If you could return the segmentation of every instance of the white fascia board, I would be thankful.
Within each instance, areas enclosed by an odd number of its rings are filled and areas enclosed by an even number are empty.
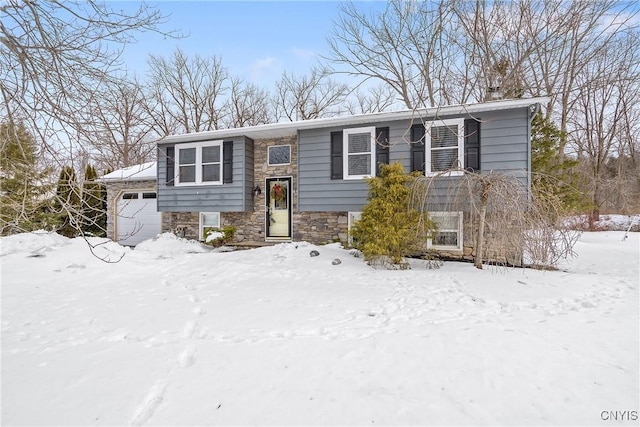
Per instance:
[[[169,136],[157,141],[157,144],[192,142],[242,136],[254,139],[274,138],[297,135],[298,131],[302,130],[332,127],[339,127],[368,124],[379,123],[397,120],[405,120],[431,118],[450,116],[474,114],[484,112],[528,107],[537,104],[545,104],[551,101],[549,97],[536,97],[534,98],[499,100],[473,104],[463,104],[387,112],[373,113],[298,121],[292,122],[267,124],[242,128],[235,128],[176,135]]]

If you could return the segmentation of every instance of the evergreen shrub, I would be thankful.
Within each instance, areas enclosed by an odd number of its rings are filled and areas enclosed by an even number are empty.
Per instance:
[[[435,224],[429,219],[427,214],[417,210],[410,205],[411,199],[411,183],[415,179],[414,175],[406,173],[400,163],[395,162],[389,165],[381,165],[379,176],[367,179],[369,190],[368,203],[363,209],[360,220],[351,227],[351,234],[354,247],[362,252],[365,260],[371,264],[379,264],[394,268],[409,268],[405,257],[425,252],[427,238],[435,229]]]
[[[204,230],[204,240],[206,244],[216,247],[220,247],[229,243],[234,239],[237,229],[235,226],[226,226],[221,228],[213,227],[206,227]],[[223,235],[219,237],[210,238],[215,233],[219,233]]]

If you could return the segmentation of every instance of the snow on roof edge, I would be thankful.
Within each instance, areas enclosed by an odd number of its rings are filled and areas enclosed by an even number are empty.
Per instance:
[[[157,162],[148,162],[124,168],[114,171],[99,178],[98,180],[103,182],[118,181],[133,181],[152,180],[156,180],[157,170]]]

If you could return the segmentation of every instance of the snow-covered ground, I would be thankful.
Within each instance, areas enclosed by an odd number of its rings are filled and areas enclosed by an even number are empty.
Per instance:
[[[107,264],[92,255],[83,239],[70,240],[54,234],[24,234],[1,239],[2,297],[2,425],[569,425],[638,425],[639,395],[639,293],[640,234],[619,232],[584,233],[575,249],[579,255],[554,272],[488,267],[480,272],[470,264],[446,263],[440,270],[427,270],[417,261],[409,271],[375,270],[336,245],[285,244],[247,251],[219,252],[166,235],[130,250],[111,242],[94,248],[95,255],[121,261]],[[310,250],[319,250],[320,256],[310,257]]]

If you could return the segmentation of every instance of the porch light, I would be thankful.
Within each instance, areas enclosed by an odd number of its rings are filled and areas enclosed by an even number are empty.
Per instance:
[[[259,196],[262,192],[260,186],[258,185],[257,184],[253,190],[253,194],[255,198],[256,197]]]

